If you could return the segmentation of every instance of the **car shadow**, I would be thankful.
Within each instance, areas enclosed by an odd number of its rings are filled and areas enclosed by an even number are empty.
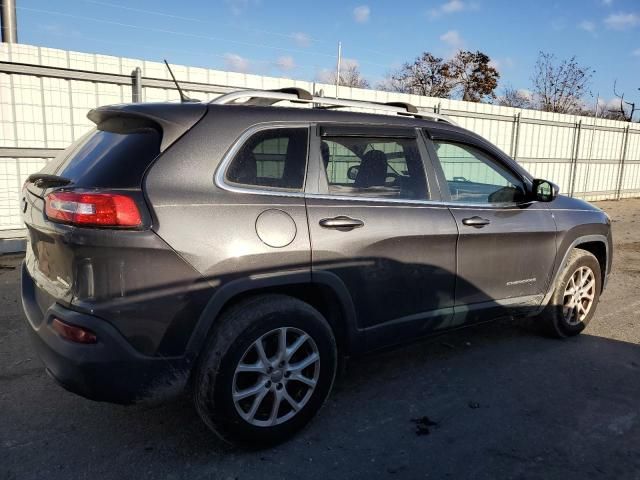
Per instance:
[[[563,341],[537,337],[517,324],[500,321],[450,333],[397,350],[366,356],[350,362],[329,400],[312,424],[290,441],[274,448],[252,452],[227,446],[214,437],[197,416],[188,399],[157,406],[143,405],[124,407],[88,401],[63,391],[44,378],[39,387],[48,406],[33,412],[26,423],[41,425],[28,436],[35,445],[47,444],[35,454],[39,462],[59,465],[67,473],[162,472],[193,479],[214,472],[221,478],[314,478],[333,477],[370,478],[399,473],[406,477],[467,478],[482,472],[482,478],[505,478],[506,473],[525,478],[569,478],[576,471],[604,472],[621,479],[630,467],[638,463],[640,432],[637,404],[640,394],[640,347],[587,334]],[[18,469],[27,473],[34,454],[29,448],[11,452]],[[81,451],[82,466],[76,462]]]
[[[60,477],[77,476],[207,478],[374,478],[397,474],[409,478],[570,478],[578,473],[601,477],[622,478],[629,472],[640,472],[640,419],[637,402],[640,397],[640,346],[588,334],[562,341],[536,335],[518,322],[500,320],[430,337],[400,348],[352,359],[335,384],[334,391],[314,421],[290,441],[267,450],[249,451],[231,447],[216,439],[199,418],[186,397],[161,405],[141,404],[126,407],[89,401],[61,389],[41,372],[3,381],[2,399],[13,398],[14,402],[2,401],[3,446],[10,454],[4,468],[11,476],[35,478],[53,465]]]

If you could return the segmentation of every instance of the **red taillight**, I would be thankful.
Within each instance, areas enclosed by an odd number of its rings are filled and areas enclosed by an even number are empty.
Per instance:
[[[51,323],[51,328],[64,338],[75,343],[92,344],[97,343],[97,338],[95,334],[89,330],[73,325],[69,324],[58,319],[54,318]]]
[[[55,192],[45,196],[45,211],[48,218],[53,221],[85,226],[124,227],[137,227],[142,225],[142,220],[140,212],[134,200],[125,194],[105,193]]]

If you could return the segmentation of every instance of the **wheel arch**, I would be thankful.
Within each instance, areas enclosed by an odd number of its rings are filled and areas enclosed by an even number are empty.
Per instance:
[[[362,335],[357,327],[355,309],[350,295],[344,283],[336,276],[328,272],[313,272],[313,281],[308,272],[297,273],[260,279],[246,278],[235,280],[226,284],[215,292],[202,312],[187,346],[187,354],[194,359],[199,358],[202,349],[210,335],[215,334],[215,326],[225,311],[240,302],[255,295],[271,294],[281,294],[300,299],[317,309],[331,325],[341,354],[348,355],[363,348]]]
[[[589,234],[576,237],[566,248],[559,252],[557,257],[561,260],[556,262],[550,284],[547,292],[541,305],[542,308],[547,305],[553,294],[557,280],[569,255],[576,247],[587,251],[591,253],[596,257],[601,268],[601,275],[602,281],[601,290],[604,290],[611,263],[611,251],[609,238],[605,235],[601,234]]]
[[[588,251],[594,255],[598,261],[601,270],[601,274],[603,285],[608,272],[608,261],[609,255],[607,241],[599,240],[586,240],[578,243],[573,247]]]

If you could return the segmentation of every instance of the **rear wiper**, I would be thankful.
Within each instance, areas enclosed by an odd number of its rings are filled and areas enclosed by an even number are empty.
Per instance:
[[[36,173],[29,176],[26,181],[28,183],[33,183],[36,187],[41,188],[48,188],[69,185],[71,182],[71,180],[60,176],[49,174],[40,173]]]

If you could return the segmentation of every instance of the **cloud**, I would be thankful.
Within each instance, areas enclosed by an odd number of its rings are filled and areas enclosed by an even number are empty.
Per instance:
[[[601,0],[601,3],[606,6],[611,6],[613,4],[613,0]]]
[[[341,70],[345,70],[354,67],[359,68],[359,63],[356,59],[348,58],[343,57],[341,60]]]
[[[281,56],[276,60],[275,64],[277,68],[283,71],[288,71],[293,70],[296,66],[293,57],[289,56]]]
[[[625,30],[637,26],[640,22],[640,16],[634,13],[619,13],[615,14],[612,14],[605,18],[604,22],[607,27],[611,29],[618,30]]]
[[[477,4],[472,2],[468,2],[461,0],[450,0],[436,8],[434,8],[428,11],[428,15],[433,19],[449,14],[457,13],[470,10],[474,10],[478,8]]]
[[[614,97],[609,100],[606,104],[607,108],[610,110],[619,110],[621,102],[621,98]]]
[[[584,20],[578,24],[578,28],[588,32],[590,33],[594,33],[596,29],[596,24],[592,21],[586,20]]]
[[[453,13],[463,11],[465,7],[465,3],[460,0],[450,0],[450,1],[444,4],[440,7],[443,13]]]
[[[528,99],[529,100],[533,100],[534,95],[532,91],[527,89],[526,89],[522,88],[524,89],[519,89],[517,90],[517,94],[524,98]]]
[[[336,68],[331,69],[327,68],[317,70],[315,80],[322,83],[326,83],[331,84],[335,83]],[[347,70],[352,67],[359,67],[359,62],[355,59],[342,57],[341,62],[341,73],[343,73]]]
[[[621,101],[620,98],[614,97],[607,100],[599,97],[597,102],[599,115],[609,112],[620,112],[620,105]],[[593,109],[593,102],[586,102],[585,107],[591,110]]]
[[[335,69],[331,70],[332,69],[320,69],[316,74],[315,78],[317,82],[328,84],[333,83],[335,80]]]
[[[231,11],[233,15],[240,15],[242,14],[251,7],[259,5],[260,0],[225,0],[225,2]]]
[[[362,5],[354,8],[353,13],[354,20],[358,23],[365,23],[369,21],[370,17],[370,7],[366,5]]]
[[[502,71],[504,67],[505,68],[512,68],[515,64],[514,60],[510,57],[504,57],[506,58],[498,59],[491,59],[489,63],[489,65],[499,71]]]
[[[308,34],[301,32],[296,32],[291,35],[291,36],[298,47],[307,47],[311,44],[311,39]]]
[[[464,44],[464,41],[457,30],[450,30],[440,36],[440,40],[442,41],[454,49],[458,50],[462,48]]]
[[[633,56],[640,56],[640,48],[633,50],[632,53]]]
[[[224,58],[225,66],[228,70],[237,72],[246,73],[250,71],[251,67],[249,60],[237,54],[231,53],[225,53]]]

